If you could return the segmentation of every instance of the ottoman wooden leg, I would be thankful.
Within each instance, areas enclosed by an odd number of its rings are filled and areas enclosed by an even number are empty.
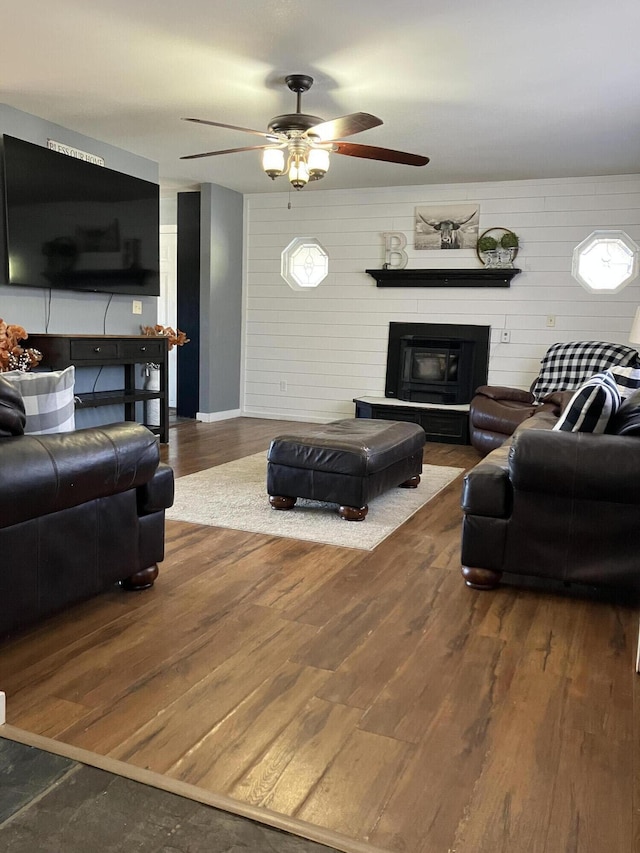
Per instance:
[[[338,514],[346,521],[360,521],[364,520],[368,512],[368,505],[359,508],[341,505],[338,510]]]
[[[417,488],[420,482],[420,475],[415,475],[417,476],[412,477],[400,484],[400,488]]]
[[[269,502],[274,509],[281,510],[288,510],[294,507],[297,499],[294,497],[269,495]]]

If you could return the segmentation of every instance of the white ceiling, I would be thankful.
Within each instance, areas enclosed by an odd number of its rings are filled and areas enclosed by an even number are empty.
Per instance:
[[[430,164],[420,168],[334,155],[327,178],[303,190],[570,176],[640,173],[640,1],[620,0],[612,6],[591,0],[452,0],[315,0],[20,0],[3,16],[0,58],[0,102],[160,162],[161,183],[168,188],[211,182],[245,193],[288,189],[285,177],[273,183],[261,172],[259,151],[181,162],[180,155],[262,143],[257,136],[181,122],[180,117],[195,116],[264,131],[271,116],[295,111],[295,97],[284,85],[285,74],[306,73],[316,78],[312,90],[303,97],[303,111],[327,119],[362,110],[379,116],[384,123],[349,140],[430,156]]]

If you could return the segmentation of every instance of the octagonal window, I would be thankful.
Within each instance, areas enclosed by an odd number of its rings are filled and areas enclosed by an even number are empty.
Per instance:
[[[613,230],[596,230],[573,250],[572,275],[588,291],[594,293],[617,293],[638,276],[638,247],[625,232]]]
[[[316,238],[294,238],[291,242],[283,251],[281,257],[281,275],[293,290],[306,290],[317,287],[328,274],[328,264],[329,258],[327,253]]]

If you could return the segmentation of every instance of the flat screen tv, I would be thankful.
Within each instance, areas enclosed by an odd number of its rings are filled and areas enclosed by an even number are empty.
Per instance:
[[[154,296],[159,296],[159,188],[157,184],[57,152],[45,147],[4,135],[4,188],[9,285]]]

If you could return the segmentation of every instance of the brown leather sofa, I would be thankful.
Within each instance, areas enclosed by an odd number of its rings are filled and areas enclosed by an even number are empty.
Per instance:
[[[538,411],[553,410],[553,406],[547,402],[548,394],[578,387],[582,381],[596,373],[615,365],[623,366],[638,362],[638,354],[636,350],[626,346],[599,341],[571,341],[555,343],[547,351],[541,360],[540,372],[528,390],[499,386],[484,385],[477,388],[470,404],[469,421],[471,444],[484,455],[498,447],[509,437],[520,424]]]
[[[25,420],[23,400],[12,384],[0,376],[0,547],[4,557],[0,573],[0,636],[4,636],[78,601],[96,595],[118,583],[126,589],[143,589],[153,584],[164,555],[164,514],[173,501],[173,473],[170,467],[159,462],[158,440],[146,427],[129,422],[50,435],[23,435]]]
[[[465,476],[463,490],[462,573],[468,586],[480,589],[494,588],[505,573],[599,586],[640,589],[640,564],[635,543],[640,515],[640,391],[625,401],[603,434],[556,431],[552,429],[569,395],[554,395],[553,404],[522,422],[509,440],[488,455]]]

